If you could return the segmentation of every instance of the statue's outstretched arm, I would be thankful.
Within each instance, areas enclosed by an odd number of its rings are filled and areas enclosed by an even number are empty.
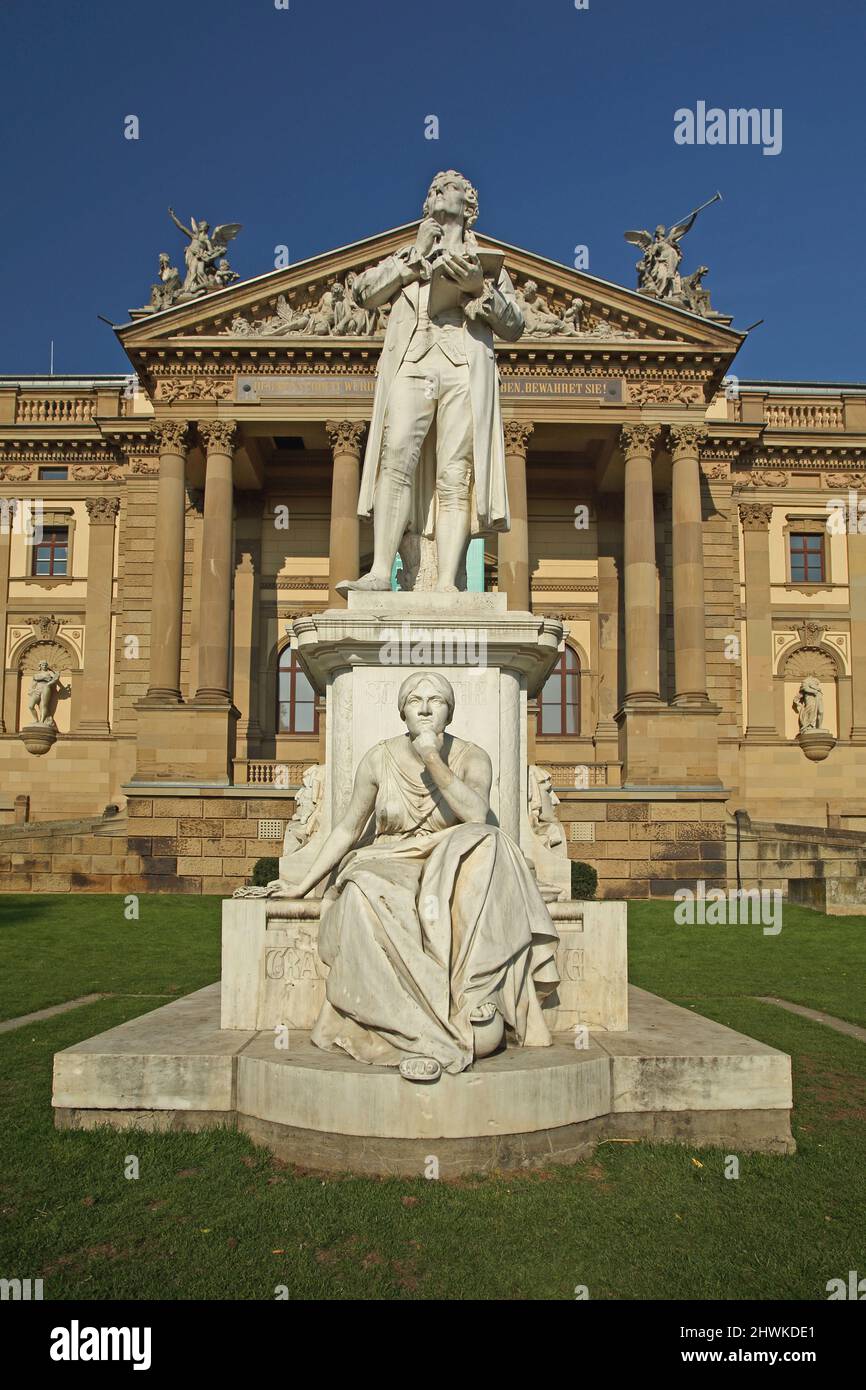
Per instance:
[[[303,897],[332,870],[358,842],[374,808],[378,783],[374,765],[375,748],[367,753],[358,767],[349,804],[343,817],[332,829],[306,876],[292,892],[293,897]]]
[[[190,239],[194,236],[192,230],[188,228],[180,221],[171,207],[168,208],[169,214],[176,227]]]

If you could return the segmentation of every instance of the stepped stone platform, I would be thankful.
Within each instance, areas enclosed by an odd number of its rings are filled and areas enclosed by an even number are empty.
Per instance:
[[[314,1048],[306,1031],[290,1030],[287,1049],[277,1048],[274,1032],[220,1028],[220,984],[215,984],[56,1054],[53,1099],[57,1127],[92,1129],[101,1125],[164,1131],[224,1125],[240,1129],[284,1159],[312,1169],[417,1177],[435,1156],[442,1178],[487,1170],[513,1170],[579,1161],[602,1139],[638,1139],[782,1154],[792,1152],[790,1058],[781,1052],[641,990],[630,987],[628,1031],[589,1030],[589,1046],[576,1048],[573,1034],[556,1034],[552,1048],[507,1048],[457,1076],[444,1075],[435,1085],[410,1085],[394,1069],[369,1066]]]

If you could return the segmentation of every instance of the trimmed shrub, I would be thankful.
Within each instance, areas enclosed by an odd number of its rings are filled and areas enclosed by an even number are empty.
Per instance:
[[[594,867],[584,862],[573,860],[571,864],[571,894],[573,900],[589,900],[594,899],[598,883],[598,874]]]
[[[252,873],[252,886],[264,886],[279,877],[279,860],[275,857],[262,857],[256,861]]]

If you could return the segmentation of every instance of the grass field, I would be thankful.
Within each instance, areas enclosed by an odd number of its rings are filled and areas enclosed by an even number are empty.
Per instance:
[[[196,1135],[55,1132],[49,1105],[52,1053],[217,978],[219,966],[219,907],[216,899],[142,897],[139,921],[125,921],[122,898],[0,896],[0,900],[0,999],[4,1018],[99,991],[115,996],[0,1036],[0,1277],[44,1278],[46,1298],[269,1299],[284,1284],[292,1297],[332,1299],[572,1299],[576,1285],[587,1285],[591,1298],[824,1299],[827,1280],[866,1269],[866,1045],[754,999],[770,993],[865,1023],[864,918],[833,919],[787,907],[780,936],[767,938],[755,927],[675,927],[670,903],[630,905],[630,974],[634,982],[793,1054],[797,1155],[787,1158],[740,1155],[740,1179],[726,1180],[723,1151],[605,1143],[589,1161],[571,1168],[450,1182],[326,1178],[289,1169],[237,1134],[222,1130]],[[139,1158],[139,1179],[123,1176],[128,1154]]]

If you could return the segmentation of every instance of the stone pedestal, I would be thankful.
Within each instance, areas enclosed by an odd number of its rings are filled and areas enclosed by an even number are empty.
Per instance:
[[[271,1031],[279,1027],[311,1031],[324,999],[328,969],[319,959],[317,946],[320,918],[330,905],[316,900],[258,899],[228,899],[223,904],[221,1025],[222,1030]],[[545,1016],[550,1033],[572,1032],[580,1024],[614,1033],[628,1028],[626,903],[567,902],[548,905],[560,938],[556,961],[562,983],[544,1003]]]
[[[556,661],[563,631],[561,622],[507,609],[503,594],[373,593],[350,592],[348,610],[330,610],[294,621],[298,655],[313,684],[326,695],[326,785],[322,828],[325,834],[346,810],[358,762],[375,743],[406,731],[397,710],[397,693],[404,678],[422,668],[433,669],[446,676],[454,688],[457,706],[449,732],[478,744],[489,754],[493,768],[491,808],[499,826],[528,851],[526,703],[540,688]]]
[[[233,706],[191,701],[184,704],[164,703],[147,699],[138,703],[137,764],[132,781],[145,783],[162,781],[202,783],[215,786],[229,786],[231,781],[231,751],[238,712]]]
[[[718,760],[718,707],[710,703],[694,706],[668,706],[649,703],[627,702],[616,716],[620,739],[620,755],[624,768],[625,787],[663,787],[716,789],[720,787]]]

